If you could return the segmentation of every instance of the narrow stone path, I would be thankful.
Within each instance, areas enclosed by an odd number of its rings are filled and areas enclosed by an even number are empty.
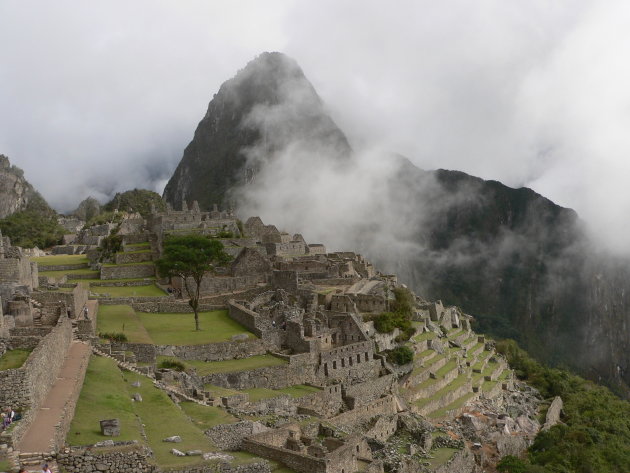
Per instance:
[[[35,419],[17,447],[20,452],[50,452],[54,436],[55,427],[62,419],[64,405],[76,389],[80,389],[76,382],[81,375],[81,371],[86,364],[91,352],[89,344],[78,341],[72,341],[68,354],[57,379],[50,390],[40,409],[36,413]]]

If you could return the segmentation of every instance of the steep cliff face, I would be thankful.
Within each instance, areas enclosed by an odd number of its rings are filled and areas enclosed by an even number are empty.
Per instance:
[[[210,103],[206,114],[197,127],[193,139],[186,148],[182,159],[165,188],[163,196],[166,201],[177,208],[181,207],[182,199],[189,201],[197,200],[202,209],[210,209],[213,204],[225,204],[227,191],[232,187],[254,178],[259,166],[292,143],[299,142],[302,147],[315,146],[319,149],[326,146],[332,154],[343,156],[349,154],[350,148],[345,137],[325,111],[321,100],[295,61],[280,53],[263,53],[251,62],[234,77],[223,84]]]
[[[495,181],[486,181],[454,170],[422,171],[400,156],[391,160],[395,172],[379,175],[379,191],[372,214],[362,214],[361,219],[342,222],[349,242],[382,268],[394,273],[421,295],[459,306],[477,318],[480,330],[517,339],[536,356],[547,361],[566,364],[596,379],[630,384],[630,335],[627,330],[630,317],[630,266],[628,262],[599,251],[589,241],[575,212],[558,206],[528,188],[514,189]],[[212,101],[164,194],[168,202],[180,206],[182,196],[205,205],[222,202],[230,191],[244,184],[276,151],[296,146],[321,150],[341,160],[352,154],[346,138],[325,113],[321,101],[294,61],[276,53],[262,55],[222,86]],[[358,193],[370,191],[348,167],[347,182]],[[318,214],[319,224],[333,233],[340,230],[326,221],[327,212]],[[293,212],[303,221],[310,209]],[[381,216],[397,216],[384,223]],[[284,182],[271,180],[273,186],[282,186]],[[287,208],[294,204],[289,197],[285,203]]]
[[[17,167],[10,164],[8,157],[0,154],[0,218],[4,218],[14,213],[31,208],[40,209],[47,212],[53,212],[42,197],[24,177],[23,171]]]

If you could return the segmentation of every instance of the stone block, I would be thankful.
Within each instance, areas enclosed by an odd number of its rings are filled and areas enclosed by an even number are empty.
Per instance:
[[[106,436],[120,436],[120,423],[119,419],[108,419],[100,421],[101,433]]]

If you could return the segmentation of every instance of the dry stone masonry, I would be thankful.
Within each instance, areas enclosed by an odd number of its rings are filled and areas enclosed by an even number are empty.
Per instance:
[[[168,235],[196,232],[220,239],[234,259],[228,269],[205,278],[202,288],[202,310],[224,309],[244,330],[227,341],[186,346],[122,342],[94,345],[94,353],[115,359],[121,368],[144,374],[176,402],[187,400],[222,410],[237,420],[207,429],[208,450],[181,449],[178,431],[162,441],[173,442],[173,455],[199,457],[200,464],[178,472],[270,472],[272,461],[302,473],[407,472],[479,472],[506,454],[517,454],[528,446],[538,429],[536,394],[520,395],[526,388],[514,382],[510,369],[488,340],[472,331],[470,317],[456,308],[425,300],[399,285],[395,276],[382,274],[360,255],[352,252],[328,252],[322,244],[308,244],[301,235],[282,232],[254,216],[241,225],[230,211],[201,212],[196,202],[189,206],[184,199],[181,210],[155,212],[145,221],[135,215],[124,217],[123,250],[108,264],[98,264],[94,247],[87,248],[90,263],[80,268],[93,269],[102,281],[93,284],[138,287],[155,277],[153,260],[161,255],[161,244]],[[0,292],[3,302],[0,350],[24,347],[34,350],[22,368],[0,373],[3,388],[0,403],[23,407],[26,419],[46,394],[29,388],[34,376],[52,377],[58,367],[53,357],[40,356],[44,349],[62,356],[73,336],[95,343],[95,314],[81,318],[89,294],[84,286],[66,278],[52,282],[45,278],[39,288],[38,268],[5,238],[0,240]],[[66,448],[56,452],[57,461],[69,472],[160,472],[142,438],[131,444],[114,440],[120,432],[117,419],[101,419],[102,433],[114,439],[95,449]],[[176,297],[184,282],[175,278],[157,282],[172,293],[161,297],[99,297],[100,304],[127,304],[131,309],[146,312],[190,312],[186,299]],[[189,368],[182,372],[158,367],[158,356],[202,364],[270,357],[277,361],[271,366],[211,371],[205,374]],[[376,318],[394,308],[402,296],[409,298],[407,314],[413,329],[378,332]],[[84,230],[75,237],[87,246],[97,244],[113,230],[107,225]],[[410,362],[400,365],[392,363],[391,352],[405,346],[414,354]],[[244,450],[260,458],[241,465],[230,452]],[[429,460],[446,449],[456,452],[438,466]],[[550,424],[559,420],[561,401],[554,402],[548,415]],[[141,394],[133,392],[134,402],[143,402]],[[3,436],[5,443],[14,445],[16,440]]]

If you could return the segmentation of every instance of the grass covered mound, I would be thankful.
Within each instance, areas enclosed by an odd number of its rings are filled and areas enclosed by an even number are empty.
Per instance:
[[[512,340],[506,340],[497,344],[497,351],[504,354],[515,371],[516,375],[538,389],[544,398],[561,397],[564,403],[562,423],[538,435],[524,460],[508,456],[500,463],[499,471],[507,473],[626,473],[630,471],[630,403],[617,397],[607,388],[588,381],[565,370],[545,367],[533,359]]]

